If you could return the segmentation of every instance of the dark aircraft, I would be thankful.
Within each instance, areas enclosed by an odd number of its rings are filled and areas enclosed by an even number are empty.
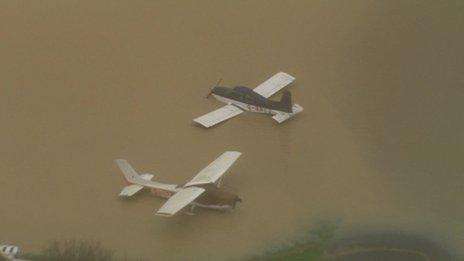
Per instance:
[[[217,86],[213,88],[207,97],[211,95],[218,100],[227,104],[227,105],[193,120],[206,127],[210,127],[223,121],[233,117],[245,111],[249,111],[254,112],[274,115],[273,119],[280,123],[290,118],[303,110],[301,106],[297,104],[292,104],[291,92],[285,91],[280,101],[275,101],[268,99],[272,95],[289,84],[294,81],[294,77],[283,72],[279,72],[257,87],[253,90],[247,87],[241,86],[237,86],[232,88]]]

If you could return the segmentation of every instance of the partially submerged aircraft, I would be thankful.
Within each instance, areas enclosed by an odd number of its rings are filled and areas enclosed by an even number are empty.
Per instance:
[[[123,188],[119,195],[125,197],[130,197],[144,188],[148,189],[155,195],[164,198],[168,198],[167,202],[156,212],[156,215],[163,216],[171,216],[175,214],[185,207],[190,205],[190,213],[192,213],[195,206],[212,209],[221,210],[229,210],[235,208],[236,203],[242,200],[235,194],[225,191],[220,188],[221,181],[225,173],[240,156],[241,152],[231,151],[226,151],[214,161],[202,170],[191,180],[184,185],[165,184],[150,180],[155,176],[147,173],[139,175],[126,160],[122,159],[114,160],[123,173],[129,185]]]
[[[7,260],[19,260],[14,258],[18,253],[19,252],[19,248],[18,246],[10,245],[0,245],[0,257],[2,257],[6,259]]]
[[[218,100],[228,104],[216,110],[194,119],[194,121],[208,128],[228,119],[240,114],[244,111],[248,111],[274,115],[272,118],[280,123],[292,117],[304,109],[298,104],[292,104],[291,92],[285,91],[280,101],[275,101],[268,99],[271,96],[295,80],[293,76],[283,72],[279,72],[261,84],[253,90],[247,87],[237,86],[232,88],[215,86],[208,95],[207,98],[211,95]]]

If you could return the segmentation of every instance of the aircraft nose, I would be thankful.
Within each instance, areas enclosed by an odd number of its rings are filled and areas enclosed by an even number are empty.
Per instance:
[[[206,97],[207,98],[209,98],[211,94],[215,93],[215,91],[217,87],[218,86],[216,86],[212,88]]]

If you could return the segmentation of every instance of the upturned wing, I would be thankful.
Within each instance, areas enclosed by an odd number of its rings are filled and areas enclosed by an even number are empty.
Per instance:
[[[156,213],[156,215],[163,216],[171,216],[175,214],[183,208],[191,203],[205,191],[205,189],[197,187],[187,187],[189,188],[184,188],[180,190],[175,194],[168,199],[165,203]]]
[[[254,91],[259,94],[265,97],[266,98],[268,98],[289,84],[295,80],[295,77],[292,76],[284,72],[279,72],[255,88]]]
[[[243,112],[243,110],[239,109],[239,108],[233,105],[229,104],[222,107],[216,110],[199,117],[194,119],[194,121],[208,128],[228,119],[233,117]]]
[[[224,174],[240,156],[241,154],[240,152],[232,151],[226,151],[220,156],[206,167],[199,172],[194,178],[184,185],[184,187],[187,187],[195,185],[214,183],[220,179]]]

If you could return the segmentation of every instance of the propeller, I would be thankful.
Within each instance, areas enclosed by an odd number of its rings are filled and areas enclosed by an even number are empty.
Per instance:
[[[206,97],[207,98],[209,98],[212,93],[215,86],[218,86],[221,82],[222,80],[222,78],[220,78],[216,84],[217,85],[213,86],[213,87],[210,91]]]

